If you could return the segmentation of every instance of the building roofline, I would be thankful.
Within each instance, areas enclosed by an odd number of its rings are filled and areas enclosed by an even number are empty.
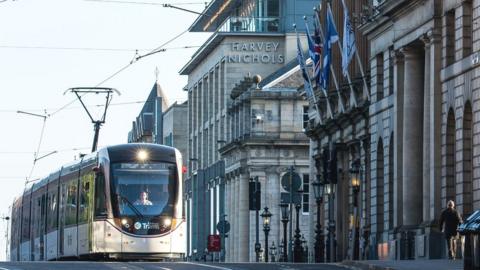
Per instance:
[[[233,9],[242,1],[238,0],[212,0],[210,3],[200,15],[189,28],[189,32],[212,32],[218,29],[218,28],[230,14]]]

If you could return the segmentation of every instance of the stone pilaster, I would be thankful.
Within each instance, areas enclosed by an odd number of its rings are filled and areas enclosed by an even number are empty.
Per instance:
[[[238,218],[238,243],[239,248],[237,260],[241,262],[245,262],[249,261],[249,250],[250,238],[249,227],[250,223],[249,216],[249,177],[247,173],[242,173],[238,179],[239,192],[238,193]]]
[[[424,61],[422,52],[419,48],[413,47],[405,47],[401,50],[405,57],[404,95],[403,130],[403,211],[403,225],[417,225],[421,223],[422,217],[422,175],[423,157],[422,153],[423,133],[423,112],[424,78]]]

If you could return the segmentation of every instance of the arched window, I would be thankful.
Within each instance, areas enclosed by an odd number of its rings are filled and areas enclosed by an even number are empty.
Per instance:
[[[473,212],[473,196],[472,192],[473,186],[472,187],[473,169],[473,152],[472,133],[473,129],[472,112],[472,108],[470,102],[467,102],[464,109],[463,124],[463,140],[462,146],[463,166],[462,170],[463,174],[461,195],[462,195],[461,201],[462,209],[462,213],[465,217]],[[460,204],[460,201],[457,203]]]
[[[392,132],[390,137],[388,151],[388,230],[392,230],[394,226],[394,171],[394,137],[393,132]]]
[[[454,200],[455,198],[455,146],[456,139],[455,132],[455,116],[452,108],[448,111],[446,134],[445,170],[445,197],[442,206],[445,206],[448,200]]]

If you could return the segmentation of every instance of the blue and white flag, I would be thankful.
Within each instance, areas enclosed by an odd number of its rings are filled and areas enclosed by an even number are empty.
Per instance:
[[[330,68],[332,53],[332,45],[339,40],[339,36],[337,30],[335,29],[335,25],[333,19],[333,15],[329,5],[327,10],[326,27],[326,32],[324,46],[325,46],[324,51],[323,59],[322,82],[322,86],[324,89],[328,89],[329,79]]]
[[[354,56],[356,49],[356,45],[354,29],[353,28],[349,17],[348,10],[344,2],[344,0],[342,0],[342,1],[344,8],[344,29],[343,42],[342,67],[343,75],[347,77],[348,68],[349,64]]]
[[[319,85],[320,87],[321,67],[321,61],[322,46],[319,31],[318,24],[317,24],[314,19],[315,32],[313,37],[310,33],[307,21],[305,21],[306,27],[306,32],[308,41],[309,51],[310,58],[312,59],[314,65],[313,66],[314,79],[318,87]]]
[[[303,51],[298,33],[299,32],[296,33],[297,37],[297,60],[299,64],[303,79],[304,79],[304,88],[306,93],[309,100],[313,97],[313,92],[309,77],[306,70],[305,65],[305,60],[303,55]]]

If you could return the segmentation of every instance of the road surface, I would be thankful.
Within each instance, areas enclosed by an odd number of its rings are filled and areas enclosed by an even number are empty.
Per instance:
[[[93,269],[98,270],[185,270],[247,270],[251,269],[260,270],[343,270],[348,269],[342,266],[333,264],[302,264],[280,263],[213,263],[209,263],[169,262],[86,262],[81,261],[77,262],[0,262],[0,270],[54,270],[58,269],[75,270]]]

